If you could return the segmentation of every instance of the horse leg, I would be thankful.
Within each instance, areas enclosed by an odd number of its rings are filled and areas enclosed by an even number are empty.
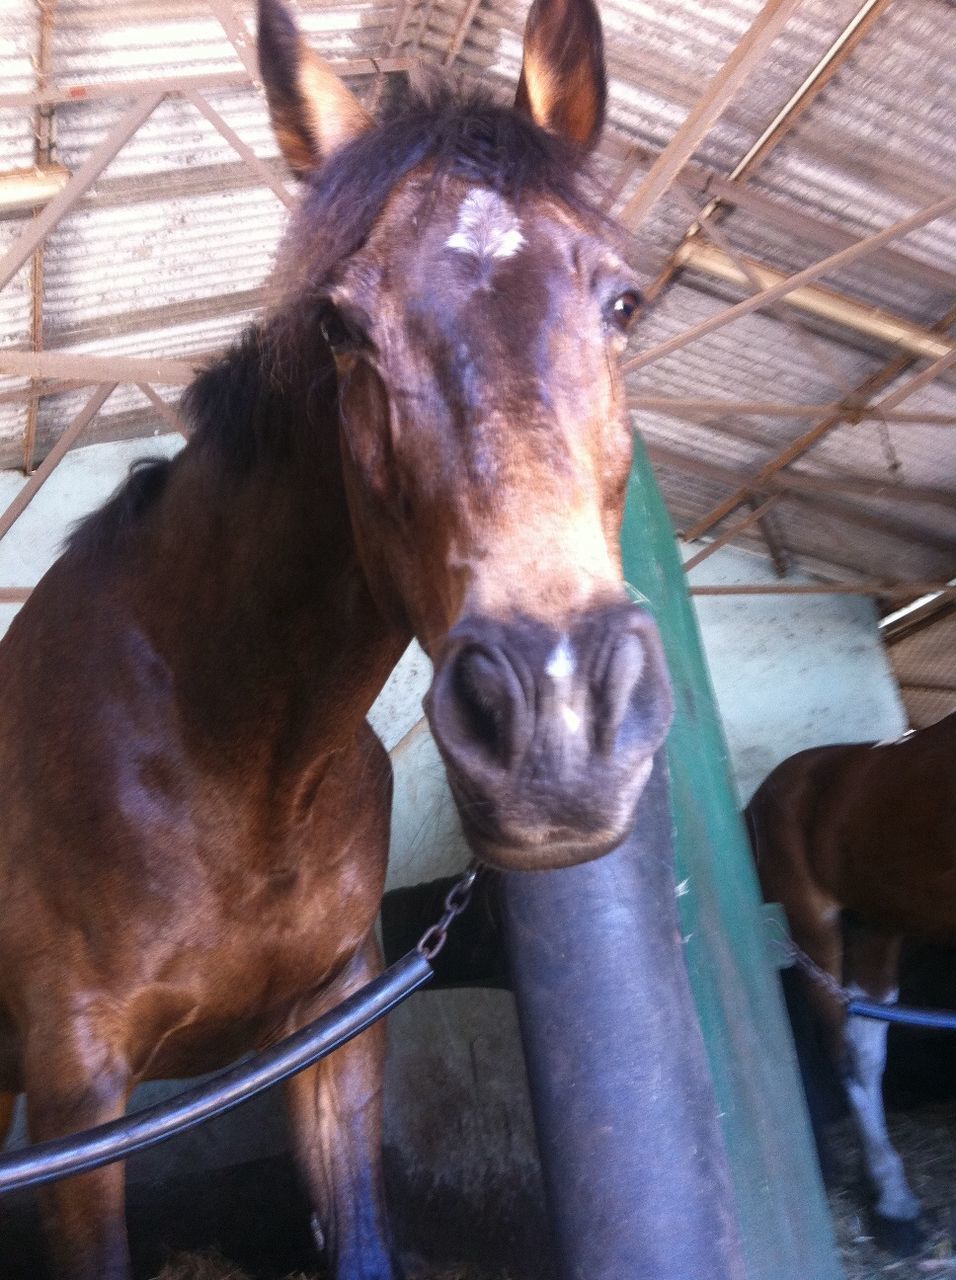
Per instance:
[[[828,1129],[834,1118],[842,1113],[845,1048],[844,1037],[844,1005],[827,984],[818,977],[798,969],[789,991],[788,1004],[808,1110],[822,1176],[827,1183],[833,1180],[837,1166],[831,1150]],[[793,942],[819,969],[836,983],[843,981],[843,936],[838,905],[807,892],[796,907],[795,893],[788,904],[788,924]]]
[[[27,1038],[24,1066],[30,1141],[40,1142],[69,1135],[120,1117],[126,1108],[130,1084],[127,1067],[86,1021],[78,1027],[65,1021],[45,1035],[33,1030]],[[40,1190],[40,1206],[57,1280],[129,1280],[130,1266],[124,1214],[124,1165],[116,1162],[99,1169],[50,1184]]]
[[[331,1280],[400,1280],[401,1270],[393,1250],[385,1208],[381,1166],[382,1117],[385,1029],[380,1022],[322,1061],[288,1081],[285,1090],[296,1153],[314,1208],[313,1225],[319,1248],[324,1250]],[[301,1025],[328,1010],[382,970],[377,943],[371,938],[337,981],[316,1001],[297,1010],[296,1025]]]
[[[887,1129],[881,1084],[886,1062],[888,1023],[851,1014],[846,1021],[847,1064],[846,1091],[862,1140],[866,1170],[876,1195],[875,1230],[880,1243],[901,1255],[917,1250],[924,1236],[919,1226],[920,1203],[908,1184],[901,1159],[892,1144]],[[887,1005],[896,1002],[900,938],[883,936],[864,928],[854,927],[849,936],[849,982],[852,993]]]

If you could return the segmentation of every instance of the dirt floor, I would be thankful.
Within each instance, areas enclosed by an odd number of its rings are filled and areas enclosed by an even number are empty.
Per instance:
[[[945,1103],[891,1115],[890,1126],[894,1141],[903,1156],[912,1185],[924,1203],[929,1232],[926,1246],[920,1257],[899,1261],[878,1248],[868,1229],[865,1199],[860,1177],[861,1161],[858,1139],[849,1120],[833,1129],[833,1148],[840,1153],[838,1179],[829,1194],[841,1259],[847,1280],[923,1280],[934,1276],[944,1280],[956,1280],[956,1140],[956,1103]],[[157,1280],[259,1280],[256,1276],[215,1259],[184,1255],[163,1270]],[[426,1280],[512,1280],[506,1274],[456,1270],[433,1273]],[[297,1273],[289,1280],[321,1280],[320,1275]]]
[[[833,1149],[840,1152],[840,1175],[829,1195],[841,1257],[848,1280],[869,1280],[884,1277],[888,1280],[925,1280],[927,1276],[956,1277],[956,1103],[951,1102],[889,1115],[890,1134],[901,1155],[914,1190],[924,1204],[929,1239],[919,1258],[898,1261],[879,1249],[869,1231],[860,1173],[862,1160],[856,1132],[848,1120],[843,1122],[833,1130]]]

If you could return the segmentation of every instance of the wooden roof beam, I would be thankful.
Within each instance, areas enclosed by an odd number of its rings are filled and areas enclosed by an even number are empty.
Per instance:
[[[655,203],[673,184],[681,170],[742,85],[764,58],[771,45],[799,6],[800,0],[767,0],[746,33],[690,112],[670,142],[651,167],[633,196],[626,202],[619,215],[621,221],[632,230],[637,229]]]

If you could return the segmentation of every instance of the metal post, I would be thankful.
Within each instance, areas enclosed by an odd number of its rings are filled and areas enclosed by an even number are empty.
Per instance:
[[[636,829],[620,848],[599,861],[559,871],[503,875],[504,916],[558,1266],[562,1280],[737,1280],[745,1275],[732,1185],[704,1045],[686,971],[675,901],[672,824],[665,756],[660,753],[641,804]]]

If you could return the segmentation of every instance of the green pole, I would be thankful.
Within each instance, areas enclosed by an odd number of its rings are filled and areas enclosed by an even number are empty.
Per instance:
[[[668,742],[680,907],[688,968],[707,1049],[730,1163],[750,1280],[844,1280],[814,1151],[792,1044],[749,846],[731,783],[727,749],[672,527],[643,444],[637,439],[622,538],[625,577],[645,598],[660,627],[675,690],[676,714]]]

